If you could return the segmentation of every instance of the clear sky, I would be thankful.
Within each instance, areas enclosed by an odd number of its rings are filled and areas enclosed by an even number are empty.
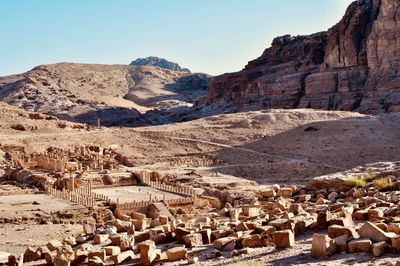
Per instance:
[[[312,33],[325,30],[334,25],[343,15],[346,8],[353,0],[0,0],[0,76],[24,72],[38,65],[59,62],[69,62],[115,64],[127,64],[137,57],[158,56],[175,62],[194,71],[218,74],[240,70],[248,61],[257,57],[269,46],[273,38],[280,35],[289,34],[295,35]]]

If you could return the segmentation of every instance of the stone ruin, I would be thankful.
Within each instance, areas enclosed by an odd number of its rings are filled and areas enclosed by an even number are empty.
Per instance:
[[[42,153],[38,153],[26,154],[25,151],[18,150],[9,152],[13,166],[20,166],[26,169],[56,172],[78,172],[95,170],[96,171],[102,171],[106,169],[111,171],[119,168],[120,163],[116,160],[117,154],[114,150],[100,147],[101,146],[81,146],[69,150],[65,150],[53,147]]]
[[[181,261],[189,264],[222,256],[228,258],[243,256],[264,248],[273,248],[280,250],[297,246],[296,238],[308,232],[313,233],[311,250],[308,256],[317,259],[323,259],[339,253],[368,253],[376,257],[384,256],[388,252],[396,254],[400,251],[400,224],[399,215],[400,191],[380,191],[371,185],[361,188],[345,186],[317,189],[304,187],[271,185],[262,189],[255,187],[254,204],[242,204],[239,199],[234,198],[235,206],[228,203],[223,204],[215,198],[199,194],[190,188],[182,189],[178,193],[188,193],[183,200],[189,201],[192,195],[194,200],[190,202],[197,214],[192,218],[182,220],[182,216],[170,214],[171,206],[156,202],[127,204],[128,208],[117,207],[112,216],[104,216],[95,223],[83,225],[82,234],[59,241],[51,241],[45,246],[28,248],[22,258],[11,255],[9,265],[15,265],[17,260],[32,261],[58,265],[74,265],[80,263],[91,265],[101,265],[125,263],[140,263],[140,265],[151,265],[155,263]],[[174,189],[158,182],[149,180],[150,173],[141,173],[144,184],[157,187],[161,190]]]

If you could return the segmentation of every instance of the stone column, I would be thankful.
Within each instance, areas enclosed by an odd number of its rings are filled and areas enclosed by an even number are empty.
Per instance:
[[[73,174],[71,177],[71,191],[74,191],[75,189],[75,177]]]

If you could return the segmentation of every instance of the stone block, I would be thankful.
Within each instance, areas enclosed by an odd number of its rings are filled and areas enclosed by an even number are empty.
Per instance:
[[[110,259],[115,265],[118,265],[122,263],[127,261],[132,260],[135,258],[135,255],[133,251],[132,250],[128,250],[121,253],[111,256]]]
[[[94,239],[94,244],[101,244],[105,242],[109,239],[109,235],[107,234],[97,234],[96,236],[95,234],[93,241]]]
[[[276,196],[276,194],[275,190],[271,188],[267,188],[267,189],[261,191],[261,195],[265,198],[274,197]]]
[[[284,230],[280,231],[276,231],[272,236],[273,236],[273,241],[276,248],[286,248],[293,247],[295,243],[295,238],[293,232],[290,230]]]
[[[156,260],[157,256],[157,252],[156,247],[154,241],[148,240],[140,244],[140,264],[143,265],[152,265]]]
[[[372,241],[370,239],[366,238],[362,238],[358,239],[355,239],[350,241],[348,244],[349,253],[371,252],[372,245]]]
[[[328,227],[328,236],[331,238],[335,238],[343,235],[347,235],[349,239],[355,239],[360,237],[355,228],[348,227],[337,225],[332,225]]]
[[[244,237],[242,241],[242,245],[245,249],[247,247],[251,248],[260,247],[264,246],[264,242],[262,238],[258,234],[256,235],[252,235]]]
[[[94,232],[96,229],[94,225],[87,224],[83,224],[83,231],[85,235],[90,235],[94,234]]]
[[[104,261],[106,257],[106,253],[104,249],[100,249],[102,250],[97,250],[89,251],[88,256],[88,258],[89,260],[95,257],[96,257],[100,258],[103,262]]]
[[[391,237],[391,245],[394,251],[399,252],[400,252],[400,235],[396,235],[398,236]]]
[[[214,248],[218,249],[219,250],[230,251],[234,249],[235,245],[235,243],[236,237],[223,237],[225,238],[220,238],[215,240],[213,243]],[[233,242],[233,246],[232,248],[232,244]]]
[[[379,209],[369,209],[368,212],[368,219],[369,221],[373,221],[378,219],[382,219],[384,217],[384,213],[383,210]]]
[[[187,249],[184,247],[173,247],[175,248],[168,249],[166,252],[167,257],[169,262],[180,261],[178,260],[186,259],[187,257]]]
[[[35,261],[41,258],[41,252],[37,249],[32,247],[28,247],[25,251],[23,257],[23,262],[28,262]]]
[[[326,258],[330,256],[334,253],[336,249],[336,245],[335,241],[328,236],[323,234],[313,234],[312,245],[311,252],[311,256],[314,258]]]
[[[133,248],[135,244],[135,238],[134,236],[122,235],[121,234],[119,246],[121,250],[121,251],[125,251]]]
[[[190,230],[186,229],[187,228],[178,227],[174,229],[174,233],[177,240],[177,241],[182,242],[183,240],[183,236],[187,235],[191,233]]]
[[[353,213],[353,215],[354,219],[359,221],[362,220],[367,220],[368,218],[368,210],[359,210]]]
[[[117,254],[121,253],[121,248],[118,246],[105,246],[107,247],[103,247],[103,248],[108,256],[119,255]]]
[[[188,247],[194,247],[203,245],[203,243],[202,234],[200,233],[192,233],[194,234],[190,234],[183,236],[183,240],[187,248]]]
[[[341,235],[341,236],[334,238],[334,240],[336,244],[336,251],[339,253],[347,253],[348,251],[348,241],[349,239],[347,235]]]
[[[292,189],[293,188],[281,188],[280,190],[279,188],[277,195],[283,197],[287,198],[291,197],[293,192]]]
[[[211,234],[211,229],[203,229],[198,232],[202,235],[202,240],[203,244],[204,244],[208,245],[212,243]]]
[[[368,221],[359,229],[359,235],[364,238],[368,238],[372,240],[374,243],[384,241],[388,242],[390,239],[388,235],[381,229],[374,224]]]
[[[137,231],[141,231],[147,228],[148,226],[147,219],[141,219],[143,220],[136,219],[132,219],[132,221],[131,221]]]
[[[384,255],[390,248],[390,246],[387,242],[383,241],[382,242],[378,242],[373,244],[372,247],[372,252],[375,257],[380,257]]]
[[[56,240],[50,240],[46,245],[47,248],[51,251],[53,251],[57,249],[58,248],[62,247],[63,245],[60,241]]]

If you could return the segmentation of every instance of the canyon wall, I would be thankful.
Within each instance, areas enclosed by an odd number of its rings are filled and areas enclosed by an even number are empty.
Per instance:
[[[287,35],[274,39],[271,46],[258,58],[249,62],[242,71],[222,75],[214,78],[211,83],[208,95],[198,104],[231,107],[238,109],[253,108],[313,108],[318,109],[356,111],[367,113],[380,113],[400,110],[400,0],[361,0],[351,3],[341,21],[326,32],[322,32],[307,36],[293,36]]]

